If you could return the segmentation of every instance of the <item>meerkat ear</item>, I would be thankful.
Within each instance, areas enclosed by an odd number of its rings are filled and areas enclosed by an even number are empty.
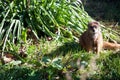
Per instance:
[[[90,24],[93,22],[88,22],[88,27],[92,25]]]

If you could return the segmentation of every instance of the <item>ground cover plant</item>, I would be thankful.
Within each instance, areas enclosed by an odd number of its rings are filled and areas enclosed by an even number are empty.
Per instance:
[[[87,13],[84,9],[83,5],[81,1],[71,0],[5,0],[1,0],[0,3],[0,12],[1,10],[0,17],[0,51],[1,55],[0,70],[0,80],[68,80],[72,79],[77,80],[84,79],[93,80],[97,79],[102,80],[107,80],[111,79],[114,80],[119,79],[120,74],[119,71],[119,61],[120,63],[119,56],[119,52],[110,51],[104,50],[106,51],[102,51],[101,55],[98,59],[94,59],[95,56],[96,58],[96,54],[90,53],[92,54],[89,54],[85,51],[81,49],[81,47],[78,42],[78,39],[80,35],[86,28],[89,21],[93,20]],[[117,32],[111,29],[112,28],[107,28],[102,25],[101,24],[102,28],[103,34],[105,40],[109,40],[111,41],[115,40],[119,42],[119,29],[118,32]],[[3,59],[9,60],[5,58],[7,57],[13,59],[8,63],[3,61]],[[97,64],[92,64],[95,62]],[[95,69],[91,68],[94,67]],[[105,34],[108,33],[110,34]]]
[[[96,54],[89,54],[83,50],[81,50],[81,48],[77,42],[67,42],[51,41],[47,41],[43,39],[42,39],[38,45],[34,45],[33,43],[25,44],[22,45],[26,48],[24,53],[28,54],[26,58],[19,58],[14,61],[14,60],[9,63],[3,64],[5,65],[0,64],[0,76],[1,80],[20,80],[18,79],[25,80],[33,80],[31,79],[37,80],[41,79],[46,80],[59,80],[63,79],[64,80],[68,79],[68,80],[70,79],[68,78],[77,80],[81,79],[86,72],[90,74],[89,75],[88,79],[92,80],[97,79],[101,79],[99,80],[106,79],[119,79],[119,52],[113,54],[113,51],[103,51],[100,58],[97,59],[96,62],[98,69],[91,72],[91,58],[96,56]],[[16,45],[11,45],[16,47],[17,48],[12,47],[14,48],[9,49],[9,53],[14,55],[18,54],[18,49],[20,48],[20,44]]]

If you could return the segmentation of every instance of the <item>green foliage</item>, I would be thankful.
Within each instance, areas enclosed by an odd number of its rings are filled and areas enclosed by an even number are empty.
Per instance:
[[[74,41],[74,38],[78,37],[81,32],[83,32],[86,27],[86,25],[91,19],[87,13],[84,10],[82,3],[75,0],[4,0],[6,1],[1,0],[0,3],[0,41],[1,41],[0,46],[0,53],[3,53],[2,52],[11,54],[16,57],[15,61],[13,61],[4,65],[3,66],[1,61],[0,66],[0,80],[34,80],[55,80],[57,79],[62,80],[66,80],[66,75],[68,75],[72,78],[76,80],[79,80],[84,72],[88,72],[90,69],[90,62],[92,57],[95,57],[95,54],[89,54],[83,50],[81,50],[81,48],[78,43]],[[88,77],[88,79],[93,80],[99,79],[103,80],[112,79],[119,79],[120,73],[119,67],[120,66],[116,65],[120,63],[119,58],[119,54],[113,54],[107,50],[105,54],[101,54],[101,56],[97,61],[98,70],[92,73],[93,74]],[[118,36],[116,31],[111,31],[116,34],[115,35],[111,33],[103,27],[102,29],[104,29],[103,34],[106,39],[110,37],[114,39]],[[35,45],[34,42],[36,42],[31,40],[27,38],[38,39],[42,36],[49,36],[53,38],[55,40],[49,41],[44,38],[45,39],[40,39]],[[22,50],[22,54],[23,53],[27,55],[28,56],[24,58],[20,56],[19,55]],[[80,70],[80,67],[83,67],[84,65],[84,69]],[[32,33],[33,34],[28,34],[28,32]],[[106,34],[106,33],[110,33],[111,34]],[[18,43],[15,42],[18,41]]]
[[[27,41],[27,43],[22,44],[22,45],[24,48],[24,53],[28,55],[27,56],[26,58],[18,57],[19,51],[20,47],[21,48],[21,44],[16,44],[18,45],[12,44],[7,46],[7,52],[11,54],[14,54],[17,58],[16,60],[11,62],[4,65],[0,64],[0,79],[3,80],[15,80],[13,79],[20,80],[18,79],[22,80],[26,79],[27,80],[36,80],[40,79],[49,80],[56,80],[54,79],[66,80],[66,75],[69,74],[72,79],[76,79],[78,80],[81,78],[81,74],[90,70],[90,64],[91,58],[96,56],[96,54],[89,53],[89,54],[83,50],[81,50],[81,48],[78,43],[74,42],[69,42],[53,41],[46,41],[45,39],[41,39],[39,43],[35,45],[35,44],[32,43],[32,41]],[[119,79],[120,73],[119,64],[120,62],[119,57],[119,52],[115,54],[114,55],[112,51],[103,51],[98,59],[96,60],[98,68],[95,72],[91,72],[91,75],[87,78],[90,80],[94,80],[98,79],[100,80],[115,79]],[[84,66],[84,69],[80,70],[81,65],[82,66]]]
[[[23,40],[22,41],[26,42],[27,36],[31,37],[30,34],[27,34],[27,30],[30,29],[32,34],[37,38],[35,39],[39,39],[40,36],[45,36],[43,35],[54,37],[52,38],[57,39],[62,38],[60,39],[67,38],[72,39],[80,33],[85,29],[87,22],[91,19],[86,12],[85,12],[81,2],[76,1],[58,0],[50,0],[52,1],[46,0],[16,0],[8,1],[10,0],[6,0],[4,1],[0,1],[0,12],[1,10],[0,17],[1,18],[0,25],[0,38],[2,49],[3,51],[5,48],[6,44],[8,40],[11,42],[16,43],[14,42]],[[76,33],[77,35],[75,35]]]
[[[94,75],[93,74],[90,78],[90,80],[97,80],[95,79],[104,80],[116,80],[120,79],[120,65],[119,67],[120,63],[120,59],[119,61],[120,55],[119,53],[120,53],[120,52],[115,53],[113,55],[113,52],[109,51],[106,52],[108,53],[103,53],[99,59],[97,61],[99,68],[98,72]]]
[[[66,79],[66,76],[65,76],[68,71],[71,71],[73,75],[73,77],[77,78],[77,76],[73,74],[81,75],[78,72],[81,72],[78,70],[77,61],[79,59],[82,61],[78,63],[86,66],[87,69],[88,65],[91,55],[85,52],[86,51],[81,51],[80,48],[79,44],[75,42],[68,42],[66,43],[58,41],[46,41],[43,39],[41,39],[39,44],[35,45],[28,41],[27,43],[23,44],[23,47],[25,47],[25,49],[24,53],[28,55],[26,58],[18,57],[17,60],[11,62],[0,66],[0,78],[1,76],[4,77],[0,80],[8,80],[19,79],[24,80],[24,79],[28,80],[32,80],[32,79],[36,80],[41,79],[49,80],[53,79],[53,80],[57,78],[64,80]],[[7,52],[11,54],[18,55],[19,49],[21,48],[21,44],[13,45],[15,44],[7,46],[7,47],[11,46],[11,48],[7,48],[8,51]],[[76,71],[77,70],[77,73]]]

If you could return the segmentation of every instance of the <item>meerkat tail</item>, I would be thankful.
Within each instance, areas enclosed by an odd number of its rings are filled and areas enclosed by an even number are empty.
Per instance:
[[[120,44],[114,43],[112,43],[104,41],[103,44],[103,49],[115,50],[120,49]]]

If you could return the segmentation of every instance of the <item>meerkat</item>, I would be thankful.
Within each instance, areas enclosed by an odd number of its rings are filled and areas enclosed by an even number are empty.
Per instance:
[[[120,49],[120,44],[107,42],[108,41],[103,41],[102,32],[101,33],[100,23],[96,21],[92,21],[94,22],[89,22],[88,25],[88,27],[86,31],[80,36],[79,41],[79,42],[82,47],[83,48],[87,51],[89,52],[92,51],[95,53],[99,54],[102,50],[103,49],[117,50]]]
[[[89,52],[92,51],[97,53],[97,54],[101,51],[103,44],[103,39],[101,31],[99,22],[95,21],[88,23],[88,27],[86,31],[82,34],[79,40],[80,44],[82,47],[83,48],[87,51]]]

